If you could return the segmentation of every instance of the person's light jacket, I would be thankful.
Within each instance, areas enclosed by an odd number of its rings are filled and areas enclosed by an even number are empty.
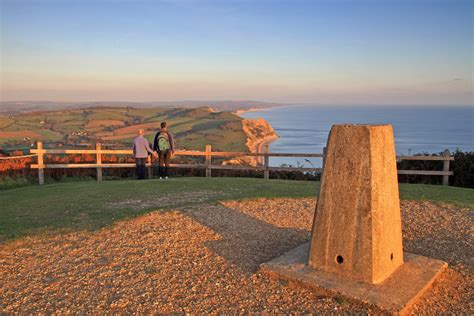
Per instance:
[[[151,149],[147,139],[144,138],[143,135],[139,135],[134,139],[133,152],[135,158],[147,158],[149,153],[153,153],[153,150]]]

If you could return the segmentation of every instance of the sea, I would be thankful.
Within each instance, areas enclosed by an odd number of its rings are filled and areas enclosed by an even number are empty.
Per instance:
[[[458,149],[465,151],[474,151],[474,107],[464,106],[367,106],[324,106],[302,105],[289,105],[246,112],[239,115],[245,118],[262,118],[269,122],[280,137],[269,145],[270,152],[291,153],[321,153],[326,145],[328,134],[333,124],[389,124],[393,126],[397,155],[413,155],[419,153],[438,153],[447,149],[452,152]],[[322,163],[320,158],[308,159],[302,158],[270,157],[270,166],[279,166],[286,165],[291,166],[320,167]]]

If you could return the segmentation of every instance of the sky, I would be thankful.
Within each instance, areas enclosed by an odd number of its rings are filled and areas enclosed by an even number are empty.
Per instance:
[[[464,0],[307,0],[166,0],[0,0],[1,22],[0,91],[1,100],[102,101],[241,100],[256,100],[289,103],[389,105],[473,105],[473,21],[474,1]]]

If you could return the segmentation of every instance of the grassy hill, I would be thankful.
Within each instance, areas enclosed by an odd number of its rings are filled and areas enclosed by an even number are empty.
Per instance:
[[[246,136],[242,129],[242,118],[229,112],[214,112],[209,107],[193,108],[142,108],[120,107],[96,107],[85,109],[26,113],[8,117],[0,117],[0,144],[7,148],[30,144],[34,141],[41,140],[47,144],[57,144],[70,145],[99,142],[110,144],[115,147],[128,146],[136,135],[136,131],[140,128],[145,129],[147,138],[151,141],[161,121],[167,121],[170,129],[176,137],[179,148],[202,150],[206,144],[211,144],[216,150],[245,151]]]

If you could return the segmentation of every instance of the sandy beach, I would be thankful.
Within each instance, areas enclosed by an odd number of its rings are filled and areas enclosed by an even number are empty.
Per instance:
[[[240,109],[233,112],[232,113],[239,116],[244,113],[257,111],[262,109],[256,108],[251,108],[249,109]]]
[[[257,144],[256,152],[260,153],[265,151],[264,150],[266,145],[269,145],[274,141],[280,137],[278,136],[273,136],[275,137],[268,138],[263,140]],[[263,161],[262,157],[258,157],[257,159],[257,163],[261,165],[262,163],[263,165]]]

